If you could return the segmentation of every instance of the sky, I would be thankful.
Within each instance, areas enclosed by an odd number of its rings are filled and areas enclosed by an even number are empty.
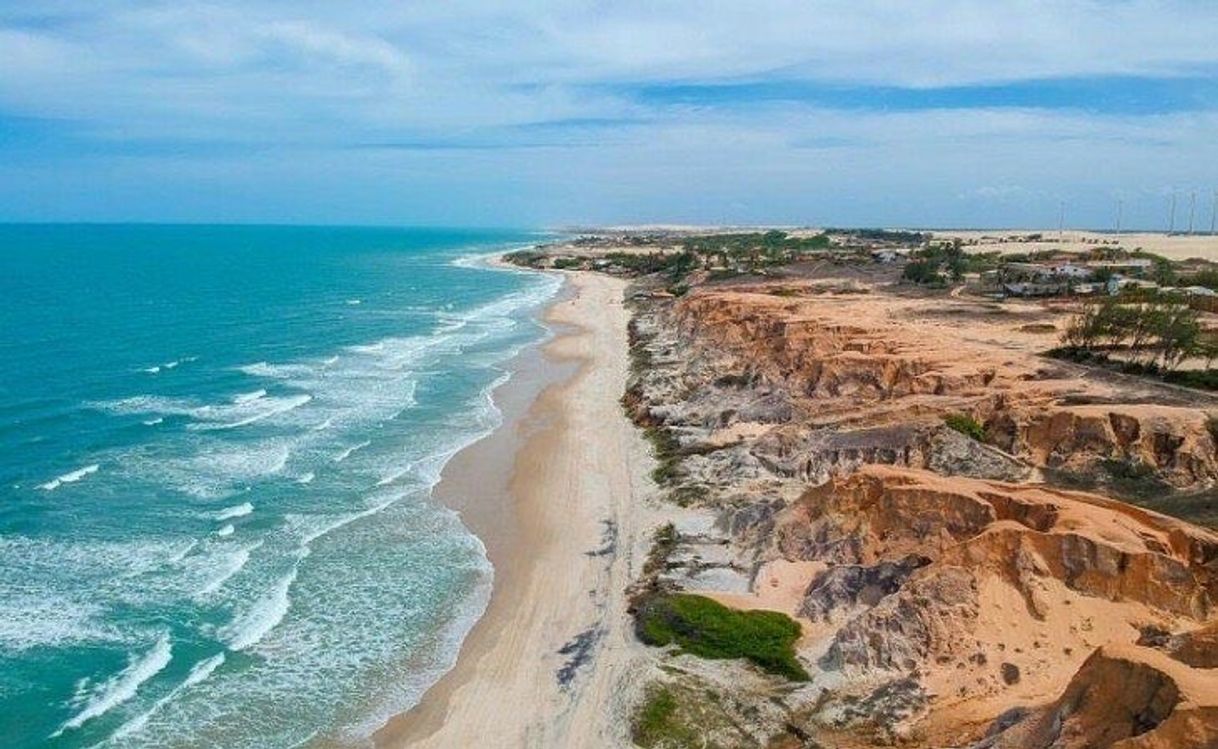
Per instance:
[[[205,3],[145,0],[0,0],[0,221],[179,221],[535,227],[598,223],[703,223],[937,227],[1056,227],[1062,212],[1069,227],[1114,228],[1119,205],[1124,228],[1166,228],[1172,194],[1177,195],[1178,229],[1196,192],[1196,224],[1207,228],[1218,176],[1218,3],[1208,0],[748,0],[551,2],[236,0]]]

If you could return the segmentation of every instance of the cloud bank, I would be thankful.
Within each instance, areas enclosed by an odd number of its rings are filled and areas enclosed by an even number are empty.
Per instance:
[[[157,3],[105,0],[89,3],[50,2],[0,6],[0,220],[178,220],[531,225],[592,221],[761,222],[985,226],[1054,223],[1062,200],[1074,225],[1108,226],[1116,199],[1124,200],[1126,225],[1158,226],[1171,191],[1210,190],[1218,181],[1218,4],[1131,0],[875,2],[531,3],[276,2]]]

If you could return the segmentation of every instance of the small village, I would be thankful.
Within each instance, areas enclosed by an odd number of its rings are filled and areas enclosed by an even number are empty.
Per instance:
[[[1015,312],[1014,304],[1043,316],[1042,350],[1045,355],[1206,390],[1218,389],[1218,371],[1210,367],[1218,356],[1218,264],[1201,258],[1173,260],[1140,247],[1126,248],[1119,237],[1102,236],[1069,242],[1042,234],[985,234],[970,238],[927,232],[882,229],[652,230],[588,233],[547,247],[544,252],[524,251],[509,255],[512,262],[536,268],[595,271],[621,277],[651,276],[665,282],[632,293],[639,299],[683,296],[694,285],[782,280],[790,284],[768,292],[800,297],[819,284],[835,285],[838,292],[867,293],[884,288],[889,293],[937,299],[943,313],[957,313],[974,304]]]

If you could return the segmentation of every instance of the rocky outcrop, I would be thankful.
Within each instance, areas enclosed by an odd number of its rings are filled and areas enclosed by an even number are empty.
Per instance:
[[[1030,409],[1016,404],[992,412],[990,433],[996,444],[1006,451],[1025,456],[1036,465],[1080,472],[1091,470],[1098,463],[1108,463],[1110,468],[1130,474],[1153,475],[1172,486],[1183,487],[1205,486],[1212,483],[1216,474],[1214,440],[1208,429],[1209,416],[1202,410],[1150,405],[1088,405]]]

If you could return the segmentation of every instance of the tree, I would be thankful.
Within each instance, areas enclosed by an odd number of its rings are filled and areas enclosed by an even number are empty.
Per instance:
[[[1187,358],[1198,352],[1201,334],[1201,328],[1196,310],[1184,305],[1177,305],[1163,316],[1161,340],[1163,368],[1167,371],[1173,371]]]
[[[906,265],[902,275],[904,279],[912,281],[919,284],[937,283],[942,281],[942,277],[938,274],[938,264],[927,260],[913,260]]]

